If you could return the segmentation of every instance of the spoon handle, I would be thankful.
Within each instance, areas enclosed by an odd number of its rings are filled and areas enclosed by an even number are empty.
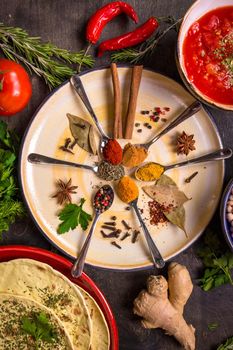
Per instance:
[[[228,158],[230,158],[232,155],[232,150],[229,148],[225,148],[227,149],[221,149],[214,152],[212,152],[203,156],[202,156],[192,159],[182,162],[175,164],[164,166],[164,169],[167,170],[175,168],[177,168],[192,164],[194,164],[211,161],[216,160],[222,160]]]
[[[63,165],[80,168],[82,168],[94,171],[95,173],[94,167],[83,164],[75,163],[67,161],[49,157],[41,154],[34,153],[30,153],[28,156],[28,161],[34,164],[46,164]]]
[[[71,268],[71,273],[72,277],[76,278],[80,277],[83,271],[84,266],[87,253],[91,240],[92,236],[96,226],[96,224],[100,214],[98,213],[96,213],[90,230],[86,239],[83,245],[78,257],[74,263],[72,269]]]
[[[162,136],[164,135],[181,123],[196,113],[201,109],[201,103],[197,101],[195,101],[184,111],[174,120],[164,129],[147,143],[147,148],[148,148]]]
[[[133,200],[130,204],[134,209],[139,221],[144,233],[150,252],[153,262],[155,267],[160,269],[164,267],[165,265],[165,263],[161,255],[152,238],[142,218],[136,202],[134,201]]]
[[[102,137],[103,138],[107,138],[108,140],[108,137],[103,130],[101,124],[100,124],[96,115],[92,107],[85,90],[81,80],[78,74],[76,74],[71,77],[70,82],[77,94],[78,94],[89,113],[92,118]]]

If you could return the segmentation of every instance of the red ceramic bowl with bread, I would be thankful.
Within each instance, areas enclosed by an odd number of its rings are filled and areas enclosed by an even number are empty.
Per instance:
[[[210,105],[226,110],[233,111],[233,0],[197,0],[190,8],[184,17],[179,31],[177,47],[177,66],[182,79],[186,86],[195,97]]]

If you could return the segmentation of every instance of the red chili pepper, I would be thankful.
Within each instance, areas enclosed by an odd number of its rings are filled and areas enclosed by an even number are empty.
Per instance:
[[[158,26],[159,25],[157,20],[153,17],[151,17],[143,24],[133,31],[114,38],[105,41],[100,44],[98,50],[98,56],[102,56],[105,51],[110,51],[122,49],[128,47],[134,46],[141,43],[150,37]]]
[[[91,43],[94,44],[98,41],[102,31],[106,24],[110,21],[115,17],[122,13],[126,13],[130,18],[132,18],[135,23],[138,23],[138,18],[137,14],[131,5],[128,4],[122,1],[116,1],[106,5],[98,10],[97,11],[90,19],[87,26],[86,35],[87,40]]]

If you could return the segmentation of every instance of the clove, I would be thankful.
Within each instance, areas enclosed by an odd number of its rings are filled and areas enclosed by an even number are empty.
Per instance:
[[[130,230],[131,228],[127,223],[125,220],[123,220],[121,221],[124,226],[127,230]]]
[[[120,240],[123,241],[124,240],[131,235],[129,232],[126,232]]]
[[[104,225],[115,226],[116,226],[116,222],[104,222]]]
[[[114,241],[112,242],[110,243],[119,249],[121,249],[123,248]]]
[[[137,240],[138,236],[140,233],[140,231],[136,230],[134,230],[132,238],[132,243],[135,243]]]

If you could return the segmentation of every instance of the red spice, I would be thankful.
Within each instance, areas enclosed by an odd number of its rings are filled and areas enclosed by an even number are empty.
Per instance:
[[[160,223],[164,223],[168,222],[168,220],[164,214],[165,211],[169,212],[170,208],[171,210],[172,205],[170,205],[167,207],[164,205],[158,203],[158,202],[154,200],[148,202],[150,219],[150,224],[153,225],[157,225]]]
[[[110,139],[103,149],[103,155],[105,160],[110,163],[114,165],[120,164],[122,162],[123,152],[121,147],[118,142],[114,139]]]

